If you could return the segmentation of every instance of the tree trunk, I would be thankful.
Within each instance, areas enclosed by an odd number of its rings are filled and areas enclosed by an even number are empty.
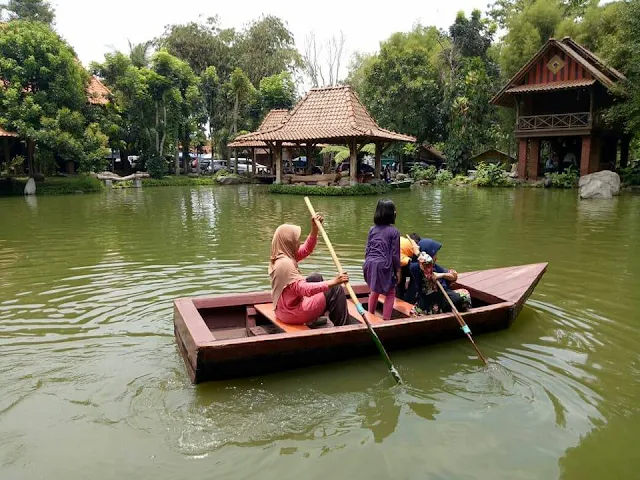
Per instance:
[[[233,149],[234,153],[235,160],[234,165],[234,173],[237,174],[238,174],[239,170],[239,163],[237,147]]]
[[[189,140],[186,134],[186,129],[185,127],[184,137],[182,143],[182,148],[183,162],[185,170],[185,174],[191,173],[191,161],[189,153],[190,148],[189,147]]]
[[[179,147],[176,146],[176,149],[174,155],[174,159],[175,175],[180,175],[180,162]]]
[[[239,102],[239,95],[240,94],[236,93],[235,98],[233,116],[233,122],[232,131],[234,138],[237,133],[237,122],[238,118]]]

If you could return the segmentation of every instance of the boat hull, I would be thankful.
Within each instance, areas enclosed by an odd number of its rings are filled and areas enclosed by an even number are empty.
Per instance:
[[[279,329],[254,308],[271,301],[269,292],[254,293],[224,295],[201,298],[183,298],[174,301],[174,329],[177,345],[193,383],[257,375],[341,360],[347,358],[375,353],[375,346],[364,323],[344,326],[288,332]],[[546,269],[546,264],[536,264],[536,269],[529,266],[516,267],[524,274],[515,276],[515,269],[504,272],[500,269],[485,271],[500,273],[492,283],[490,277],[472,272],[460,275],[458,286],[470,289],[476,308],[461,314],[475,335],[507,328],[511,325]],[[455,339],[463,336],[455,317],[450,313],[416,317],[406,316],[406,310],[394,309],[394,318],[389,321],[374,323],[374,329],[387,349],[393,350]],[[365,284],[354,285],[355,292],[364,302],[369,292]],[[503,298],[496,295],[502,283]],[[508,283],[503,282],[510,271],[512,275]],[[476,287],[484,283],[484,290]]]

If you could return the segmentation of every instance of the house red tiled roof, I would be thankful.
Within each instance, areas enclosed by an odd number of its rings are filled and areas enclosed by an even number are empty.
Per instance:
[[[92,75],[90,79],[89,84],[87,87],[87,95],[89,103],[93,105],[104,105],[109,103],[109,98],[111,94],[110,90],[95,76]]]
[[[358,138],[370,141],[376,140],[391,141],[416,142],[414,137],[393,132],[379,127],[367,111],[350,87],[346,86],[332,87],[313,89],[298,103],[284,123],[269,129],[261,130],[237,137],[236,141],[251,141],[256,140],[270,142],[293,142],[310,141],[344,143],[347,138]]]
[[[553,82],[545,84],[528,84],[516,86],[506,90],[506,93],[525,93],[543,91],[561,90],[589,86],[597,82],[593,79],[584,79],[580,80],[570,80],[557,82]]]
[[[567,36],[561,40],[549,39],[527,63],[516,73],[492,99],[491,103],[504,106],[512,106],[514,93],[530,93],[564,89],[579,88],[599,83],[609,90],[613,89],[620,81],[626,80],[625,76],[615,69],[609,66],[595,54],[577,43]],[[541,62],[546,62],[555,51],[556,55],[551,60],[559,56],[564,58],[575,66],[567,75],[560,75],[560,71],[568,68],[565,61],[560,59],[557,69],[558,74],[549,79],[535,82],[526,79],[540,70],[535,68]],[[571,78],[574,70],[581,73],[578,78]],[[550,75],[547,71],[545,75]]]
[[[10,132],[0,127],[0,137],[18,137],[18,134],[14,132]]]

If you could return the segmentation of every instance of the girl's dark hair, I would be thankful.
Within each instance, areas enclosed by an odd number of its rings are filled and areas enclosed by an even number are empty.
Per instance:
[[[395,204],[390,200],[386,199],[382,199],[378,201],[376,209],[374,216],[374,221],[375,225],[390,225],[395,223],[396,217],[396,209]]]
[[[421,237],[416,233],[413,233],[409,234],[409,237],[417,243],[419,243],[421,241]]]

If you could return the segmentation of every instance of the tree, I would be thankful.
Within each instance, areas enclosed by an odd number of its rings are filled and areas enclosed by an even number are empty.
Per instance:
[[[28,145],[29,172],[33,172],[34,144],[40,150],[47,150],[65,160],[79,161],[83,169],[88,170],[101,167],[100,155],[106,142],[97,125],[89,123],[83,114],[87,104],[86,86],[89,78],[87,73],[77,61],[72,48],[44,23],[15,20],[0,27],[0,84],[4,84],[4,88],[0,88],[0,124],[17,132]]]
[[[288,29],[284,21],[275,16],[267,15],[250,23],[247,28],[238,35],[234,48],[234,54],[238,61],[238,67],[244,71],[253,85],[257,87],[261,79],[286,71],[292,72],[301,65],[301,58],[295,46],[293,35]]]
[[[624,88],[625,101],[621,102],[612,108],[609,115],[612,120],[623,122],[628,132],[634,134],[637,138],[640,131],[640,35],[640,0],[632,0],[625,2],[621,12],[619,29],[616,41],[609,47],[608,57],[614,66],[617,67],[625,73],[627,80],[623,86]]]
[[[465,173],[469,166],[468,162],[474,152],[480,147],[486,145],[491,129],[494,108],[490,103],[493,83],[487,73],[486,66],[479,57],[464,58],[459,68],[456,72],[451,84],[447,85],[447,96],[446,101],[449,106],[448,134],[445,150],[448,168],[455,173]]]
[[[128,40],[130,53],[129,54],[130,59],[133,65],[139,68],[146,67],[149,65],[149,61],[151,50],[153,43],[152,41],[148,41],[137,44],[133,44]]]
[[[295,102],[296,92],[295,84],[291,75],[289,72],[281,72],[281,73],[261,79],[259,86],[259,98],[261,110],[261,117],[272,109],[290,109]]]
[[[209,127],[209,138],[211,145],[212,155],[215,151],[216,142],[215,140],[216,134],[224,125],[224,117],[220,114],[222,109],[221,107],[222,99],[220,93],[221,88],[220,81],[214,66],[210,66],[202,73],[200,82],[203,96],[204,106]]]
[[[305,49],[302,58],[302,62],[304,70],[311,82],[312,87],[327,86],[337,85],[339,81],[339,76],[346,39],[344,33],[341,31],[339,36],[334,35],[326,41],[325,45],[318,45],[314,31],[307,36],[305,43]],[[323,51],[326,46],[326,55],[323,55]]]
[[[238,124],[240,111],[248,105],[251,97],[255,90],[248,77],[240,68],[236,68],[232,73],[229,81],[227,85],[227,90],[231,96],[233,103],[231,133],[234,137],[238,131]]]
[[[418,26],[408,33],[397,33],[381,44],[380,53],[363,63],[363,72],[351,73],[350,78],[361,76],[360,94],[363,102],[382,127],[414,135],[421,141],[435,142],[441,140],[444,133],[441,110],[441,102],[443,95],[443,86],[439,72],[435,65],[439,50],[437,29]]]
[[[54,22],[55,16],[55,10],[47,0],[9,0],[7,4],[0,7],[0,12],[5,9],[9,14],[8,16],[10,20],[20,20],[40,22],[51,26]]]
[[[156,40],[157,46],[166,50],[172,55],[188,63],[196,75],[201,75],[204,70],[210,66],[215,66],[218,76],[226,79],[235,65],[230,46],[235,42],[235,33],[233,29],[220,29],[218,17],[209,17],[203,22],[193,22],[185,24],[171,25],[166,27],[163,36]]]

